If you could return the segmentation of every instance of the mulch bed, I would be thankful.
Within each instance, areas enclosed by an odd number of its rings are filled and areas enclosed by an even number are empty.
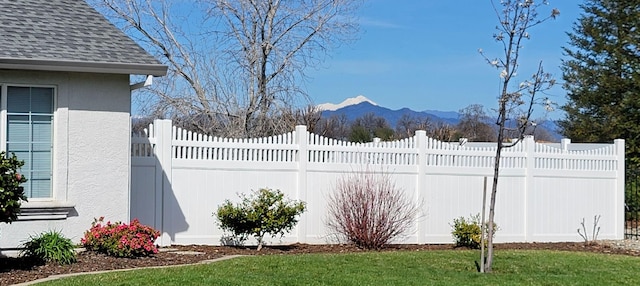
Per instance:
[[[195,251],[200,252],[204,254],[192,255],[179,254],[173,251],[161,252],[153,256],[134,259],[116,258],[92,252],[83,252],[78,255],[78,262],[70,265],[62,265],[51,264],[36,266],[22,258],[0,258],[0,285],[8,285],[25,282],[47,277],[52,275],[120,269],[187,264],[218,258],[229,255],[273,255],[315,253],[334,253],[367,252],[352,245],[320,245],[294,244],[286,246],[267,246],[257,253],[255,248],[219,246],[201,246],[197,245],[185,246],[171,246],[180,251]],[[576,251],[618,254],[640,256],[640,251],[634,250],[613,248],[607,245],[578,243],[511,243],[507,244],[496,244],[496,249],[518,249]],[[466,248],[454,248],[452,244],[446,245],[391,245],[379,251],[400,251],[404,250],[419,251],[463,249]]]

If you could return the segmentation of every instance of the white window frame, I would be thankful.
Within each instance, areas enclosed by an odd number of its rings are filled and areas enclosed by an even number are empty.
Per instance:
[[[48,88],[52,88],[53,92],[52,145],[51,187],[51,197],[45,198],[28,198],[28,202],[23,202],[21,208],[21,213],[18,218],[20,220],[39,220],[66,219],[75,205],[71,203],[67,202],[65,198],[57,198],[57,193],[55,180],[56,166],[56,154],[55,149],[56,143],[56,134],[55,129],[58,104],[58,86],[54,84],[38,84],[8,83],[0,83],[0,151],[7,151],[7,122],[8,118],[7,105],[7,97],[8,87],[25,87]]]

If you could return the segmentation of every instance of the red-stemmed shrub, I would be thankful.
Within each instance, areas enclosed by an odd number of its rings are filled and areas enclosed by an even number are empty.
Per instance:
[[[81,240],[82,244],[86,249],[104,253],[111,256],[132,258],[136,257],[152,255],[158,252],[157,246],[154,243],[159,236],[159,232],[151,227],[141,224],[136,218],[128,224],[120,222],[112,223],[109,221],[104,224],[104,217],[100,217],[99,219],[95,219],[90,229],[85,232],[84,236]]]
[[[338,181],[335,189],[328,199],[328,218],[326,223],[328,228],[344,239],[366,249],[379,249],[409,230],[419,214],[421,205],[408,196],[402,189],[398,188],[387,173],[365,170],[341,177]]]

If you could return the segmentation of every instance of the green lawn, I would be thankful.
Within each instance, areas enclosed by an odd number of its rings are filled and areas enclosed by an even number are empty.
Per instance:
[[[496,252],[493,274],[481,274],[476,272],[473,261],[478,259],[479,251],[437,251],[369,252],[365,253],[247,256],[211,264],[161,269],[153,269],[80,276],[44,283],[39,285],[240,285],[640,285],[640,258],[625,256],[569,252],[541,251],[505,251]]]

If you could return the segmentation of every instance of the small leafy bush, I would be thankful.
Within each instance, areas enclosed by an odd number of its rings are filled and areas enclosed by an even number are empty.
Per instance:
[[[29,240],[23,244],[23,250],[21,250],[21,256],[33,259],[36,263],[41,264],[47,263],[70,264],[76,262],[75,244],[69,239],[65,237],[58,231],[49,231],[36,236],[30,236]]]
[[[101,252],[111,256],[120,257],[127,257],[131,258],[151,255],[157,253],[158,249],[154,242],[160,236],[159,232],[151,227],[141,224],[136,218],[127,224],[121,222],[111,223],[109,220],[105,225],[103,216],[96,220],[95,218],[90,229],[85,232],[84,236],[81,240],[82,245],[88,250]]]
[[[23,187],[20,185],[28,180],[18,172],[18,169],[24,165],[24,162],[17,159],[17,157],[12,153],[9,157],[4,151],[0,153],[0,222],[10,223],[16,220],[20,211],[21,201],[27,201],[27,197],[25,196]]]
[[[273,238],[278,235],[282,236],[296,225],[298,221],[297,217],[305,211],[305,202],[289,201],[284,199],[284,195],[281,191],[268,189],[264,188],[247,196],[240,194],[242,202],[235,205],[227,199],[224,204],[218,207],[217,211],[213,214],[217,219],[222,229],[230,232],[236,237],[235,241],[241,243],[245,241],[250,235],[254,236],[258,243],[257,250],[261,250],[263,245],[263,239],[266,234],[271,234]]]
[[[452,227],[452,233],[454,240],[456,246],[463,247],[467,247],[476,249],[480,248],[481,242],[481,233],[480,218],[479,213],[468,218],[461,217],[454,219]],[[488,224],[485,224],[485,244],[487,240],[488,230]],[[498,229],[497,225],[494,225],[494,233]]]
[[[419,213],[421,205],[401,189],[396,186],[389,174],[366,170],[339,178],[334,193],[330,194],[328,201],[328,218],[326,223],[327,227],[338,235],[340,239],[345,239],[359,247],[369,249],[379,249],[394,239],[401,236],[411,228]]]

